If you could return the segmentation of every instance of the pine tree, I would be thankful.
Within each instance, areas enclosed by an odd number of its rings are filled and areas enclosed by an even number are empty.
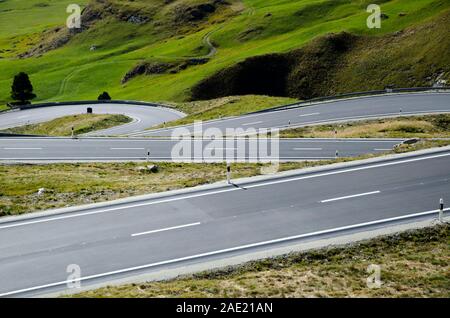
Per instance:
[[[109,94],[107,93],[109,92],[104,92],[98,96],[98,100],[111,100],[111,98]]]
[[[30,100],[35,98],[37,96],[33,92],[33,87],[30,81],[28,74],[24,73],[25,72],[21,72],[15,76],[13,81],[11,95],[12,99],[19,102],[18,104],[28,104]]]

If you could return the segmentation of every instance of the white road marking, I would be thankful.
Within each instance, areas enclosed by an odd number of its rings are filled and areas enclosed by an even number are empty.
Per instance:
[[[177,201],[229,192],[236,191],[240,191],[240,189],[235,187],[231,187],[229,188],[203,193],[181,196],[173,198],[169,198],[123,206],[88,212],[82,212],[74,214],[40,220],[24,222],[10,225],[0,226],[0,229],[10,228],[27,225],[77,217],[99,214],[108,212],[128,209],[138,207]],[[391,162],[375,164],[361,167],[350,168],[342,170],[332,171],[321,173],[278,180],[258,183],[250,185],[245,185],[246,189],[256,188],[265,186],[290,182],[315,178],[332,175],[344,174],[345,173],[365,170],[414,162],[450,156],[450,153],[444,153],[430,156],[408,159]],[[90,208],[91,210],[96,208]]]
[[[300,117],[307,117],[311,116],[320,115],[320,113],[310,113],[308,114],[304,114],[298,116]]]
[[[35,291],[41,289],[55,287],[65,285],[70,282],[84,281],[119,274],[165,265],[216,255],[257,247],[304,238],[336,232],[355,229],[373,225],[381,224],[396,221],[433,214],[437,214],[440,210],[433,210],[422,212],[384,219],[345,226],[298,235],[286,237],[265,241],[219,250],[174,259],[127,268],[78,278],[72,280],[68,280],[42,285],[7,292],[0,294],[0,297],[4,297],[27,292]],[[444,212],[450,211],[450,208],[445,208]]]
[[[247,126],[259,124],[264,122],[262,121],[256,121],[258,122],[254,122],[242,124],[242,126]]]
[[[133,234],[130,236],[134,237],[151,234],[161,232],[173,230],[183,228],[195,226],[202,224],[200,222],[196,222],[196,223],[187,224],[178,226],[171,227],[160,229],[154,230],[138,233]]]
[[[110,150],[145,150],[145,148],[110,148]]]
[[[390,151],[393,149],[384,149],[376,148],[373,150],[378,151]]]
[[[4,150],[42,150],[42,148],[4,148]]]
[[[351,195],[335,198],[320,201],[321,203],[325,203],[330,202],[342,200],[352,198],[358,197],[371,195],[380,193],[380,191],[374,191],[370,192]]]
[[[323,149],[321,148],[293,148],[293,150],[300,151],[319,151]]]
[[[283,183],[314,178],[331,175],[343,174],[344,173],[359,171],[377,168],[388,166],[396,165],[406,163],[419,161],[438,158],[450,156],[450,153],[435,155],[428,157],[423,157],[403,160],[399,161],[383,163],[361,167],[351,168],[343,170],[333,171],[311,175],[299,177],[292,177],[294,178],[272,181],[265,183],[257,184],[246,186],[247,189],[270,185]]]

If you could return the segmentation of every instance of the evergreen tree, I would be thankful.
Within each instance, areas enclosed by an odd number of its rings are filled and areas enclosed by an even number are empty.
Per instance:
[[[19,104],[27,104],[30,100],[35,98],[37,96],[33,92],[33,87],[30,81],[28,74],[24,73],[25,72],[21,72],[15,76],[13,81],[11,95],[12,99],[19,102]]]
[[[107,93],[109,92],[104,92],[98,96],[98,100],[111,100],[111,98],[109,94]]]

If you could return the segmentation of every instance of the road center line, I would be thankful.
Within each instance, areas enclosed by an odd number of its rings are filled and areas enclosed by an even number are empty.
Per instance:
[[[374,191],[370,192],[351,195],[335,198],[320,201],[321,203],[325,203],[330,202],[342,200],[352,198],[358,197],[371,195],[380,193],[380,191]]]
[[[304,114],[298,116],[300,117],[306,117],[311,116],[320,115],[320,113],[312,113],[308,114]]]
[[[4,148],[4,150],[42,150],[42,148]]]
[[[254,122],[242,124],[242,126],[247,126],[259,124],[264,122],[262,121],[256,121],[258,122]]]
[[[182,225],[171,227],[160,229],[154,230],[138,233],[133,234],[130,236],[134,237],[151,234],[167,231],[194,226],[202,224],[199,222],[195,222],[197,223],[194,223]]]

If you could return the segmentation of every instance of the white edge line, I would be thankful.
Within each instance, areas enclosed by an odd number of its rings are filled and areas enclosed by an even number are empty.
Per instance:
[[[427,211],[395,217],[361,223],[308,233],[271,240],[255,243],[219,250],[169,260],[127,268],[119,270],[77,278],[77,279],[63,281],[12,291],[0,294],[0,297],[8,296],[21,293],[33,291],[46,288],[54,287],[70,283],[104,277],[144,269],[190,260],[210,256],[256,247],[289,241],[297,239],[320,235],[363,227],[401,220],[438,213],[440,210],[430,210],[432,211]],[[449,211],[450,208],[445,208],[444,212]]]
[[[184,228],[189,227],[196,226],[201,224],[201,222],[195,222],[197,223],[193,223],[182,225],[165,228],[154,230],[143,232],[133,234],[130,236],[135,237],[145,235],[162,232],[167,231]]]
[[[340,197],[324,200],[320,201],[321,203],[325,203],[330,202],[342,200],[352,198],[371,195],[373,194],[377,194],[381,192],[379,191],[371,191],[373,192],[369,192],[357,194]]]

